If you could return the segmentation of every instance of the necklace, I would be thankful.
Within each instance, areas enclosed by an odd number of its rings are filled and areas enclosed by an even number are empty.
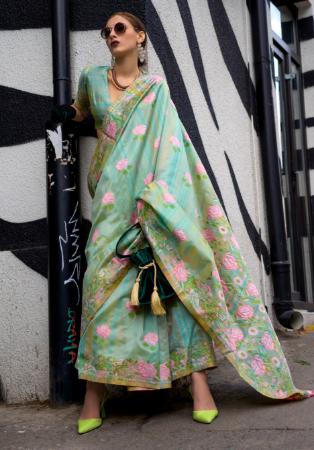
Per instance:
[[[139,70],[137,75],[134,79],[129,85],[124,86],[119,83],[116,77],[116,76],[115,72],[113,68],[111,68],[111,72],[112,76],[111,79],[113,83],[118,90],[124,90],[128,88],[135,80],[140,74],[140,70]]]

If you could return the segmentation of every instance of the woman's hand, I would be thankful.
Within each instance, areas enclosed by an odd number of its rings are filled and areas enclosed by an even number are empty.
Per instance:
[[[55,122],[56,123],[64,123],[70,120],[74,119],[74,116],[75,118],[77,112],[75,108],[74,108],[70,105],[64,104],[66,105],[54,105],[51,111],[51,121]]]

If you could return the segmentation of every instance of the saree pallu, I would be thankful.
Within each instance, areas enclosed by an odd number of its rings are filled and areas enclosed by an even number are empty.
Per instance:
[[[171,387],[172,381],[193,371],[216,366],[214,346],[218,348],[246,382],[263,395],[273,398],[297,400],[313,396],[313,391],[296,388],[279,341],[235,236],[209,178],[171,99],[168,84],[162,76],[144,74],[134,81],[118,100],[108,108],[103,121],[104,138],[98,142],[89,170],[88,185],[92,200],[92,225],[86,247],[87,268],[83,282],[83,301],[80,344],[76,364],[80,378],[107,383],[160,388]],[[138,271],[129,262],[115,256],[115,246],[122,233],[135,222],[139,222],[142,231],[129,238],[124,252],[132,252],[148,244],[152,247],[155,260],[176,293],[175,299],[164,302],[168,314],[154,317],[149,305],[135,307],[130,304],[130,295]]]

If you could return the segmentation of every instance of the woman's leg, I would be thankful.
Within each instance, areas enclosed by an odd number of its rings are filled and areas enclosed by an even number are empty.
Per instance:
[[[203,371],[197,371],[193,372],[191,377],[192,381],[192,388],[193,406],[193,410],[217,409],[217,407],[211,393],[208,385],[208,381],[206,371],[202,370]]]
[[[80,415],[80,419],[95,418],[99,418],[100,414],[99,413],[100,403],[103,397],[105,390],[105,385],[102,383],[87,381],[86,384],[86,391],[85,395],[84,404]]]

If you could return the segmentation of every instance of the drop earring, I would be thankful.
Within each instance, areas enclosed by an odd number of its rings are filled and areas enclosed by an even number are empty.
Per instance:
[[[142,43],[138,43],[137,45],[138,51],[138,56],[141,63],[143,63],[145,59],[145,52],[144,47],[140,44]]]
[[[112,55],[111,60],[111,68],[113,68],[115,64],[115,57],[116,56]]]

